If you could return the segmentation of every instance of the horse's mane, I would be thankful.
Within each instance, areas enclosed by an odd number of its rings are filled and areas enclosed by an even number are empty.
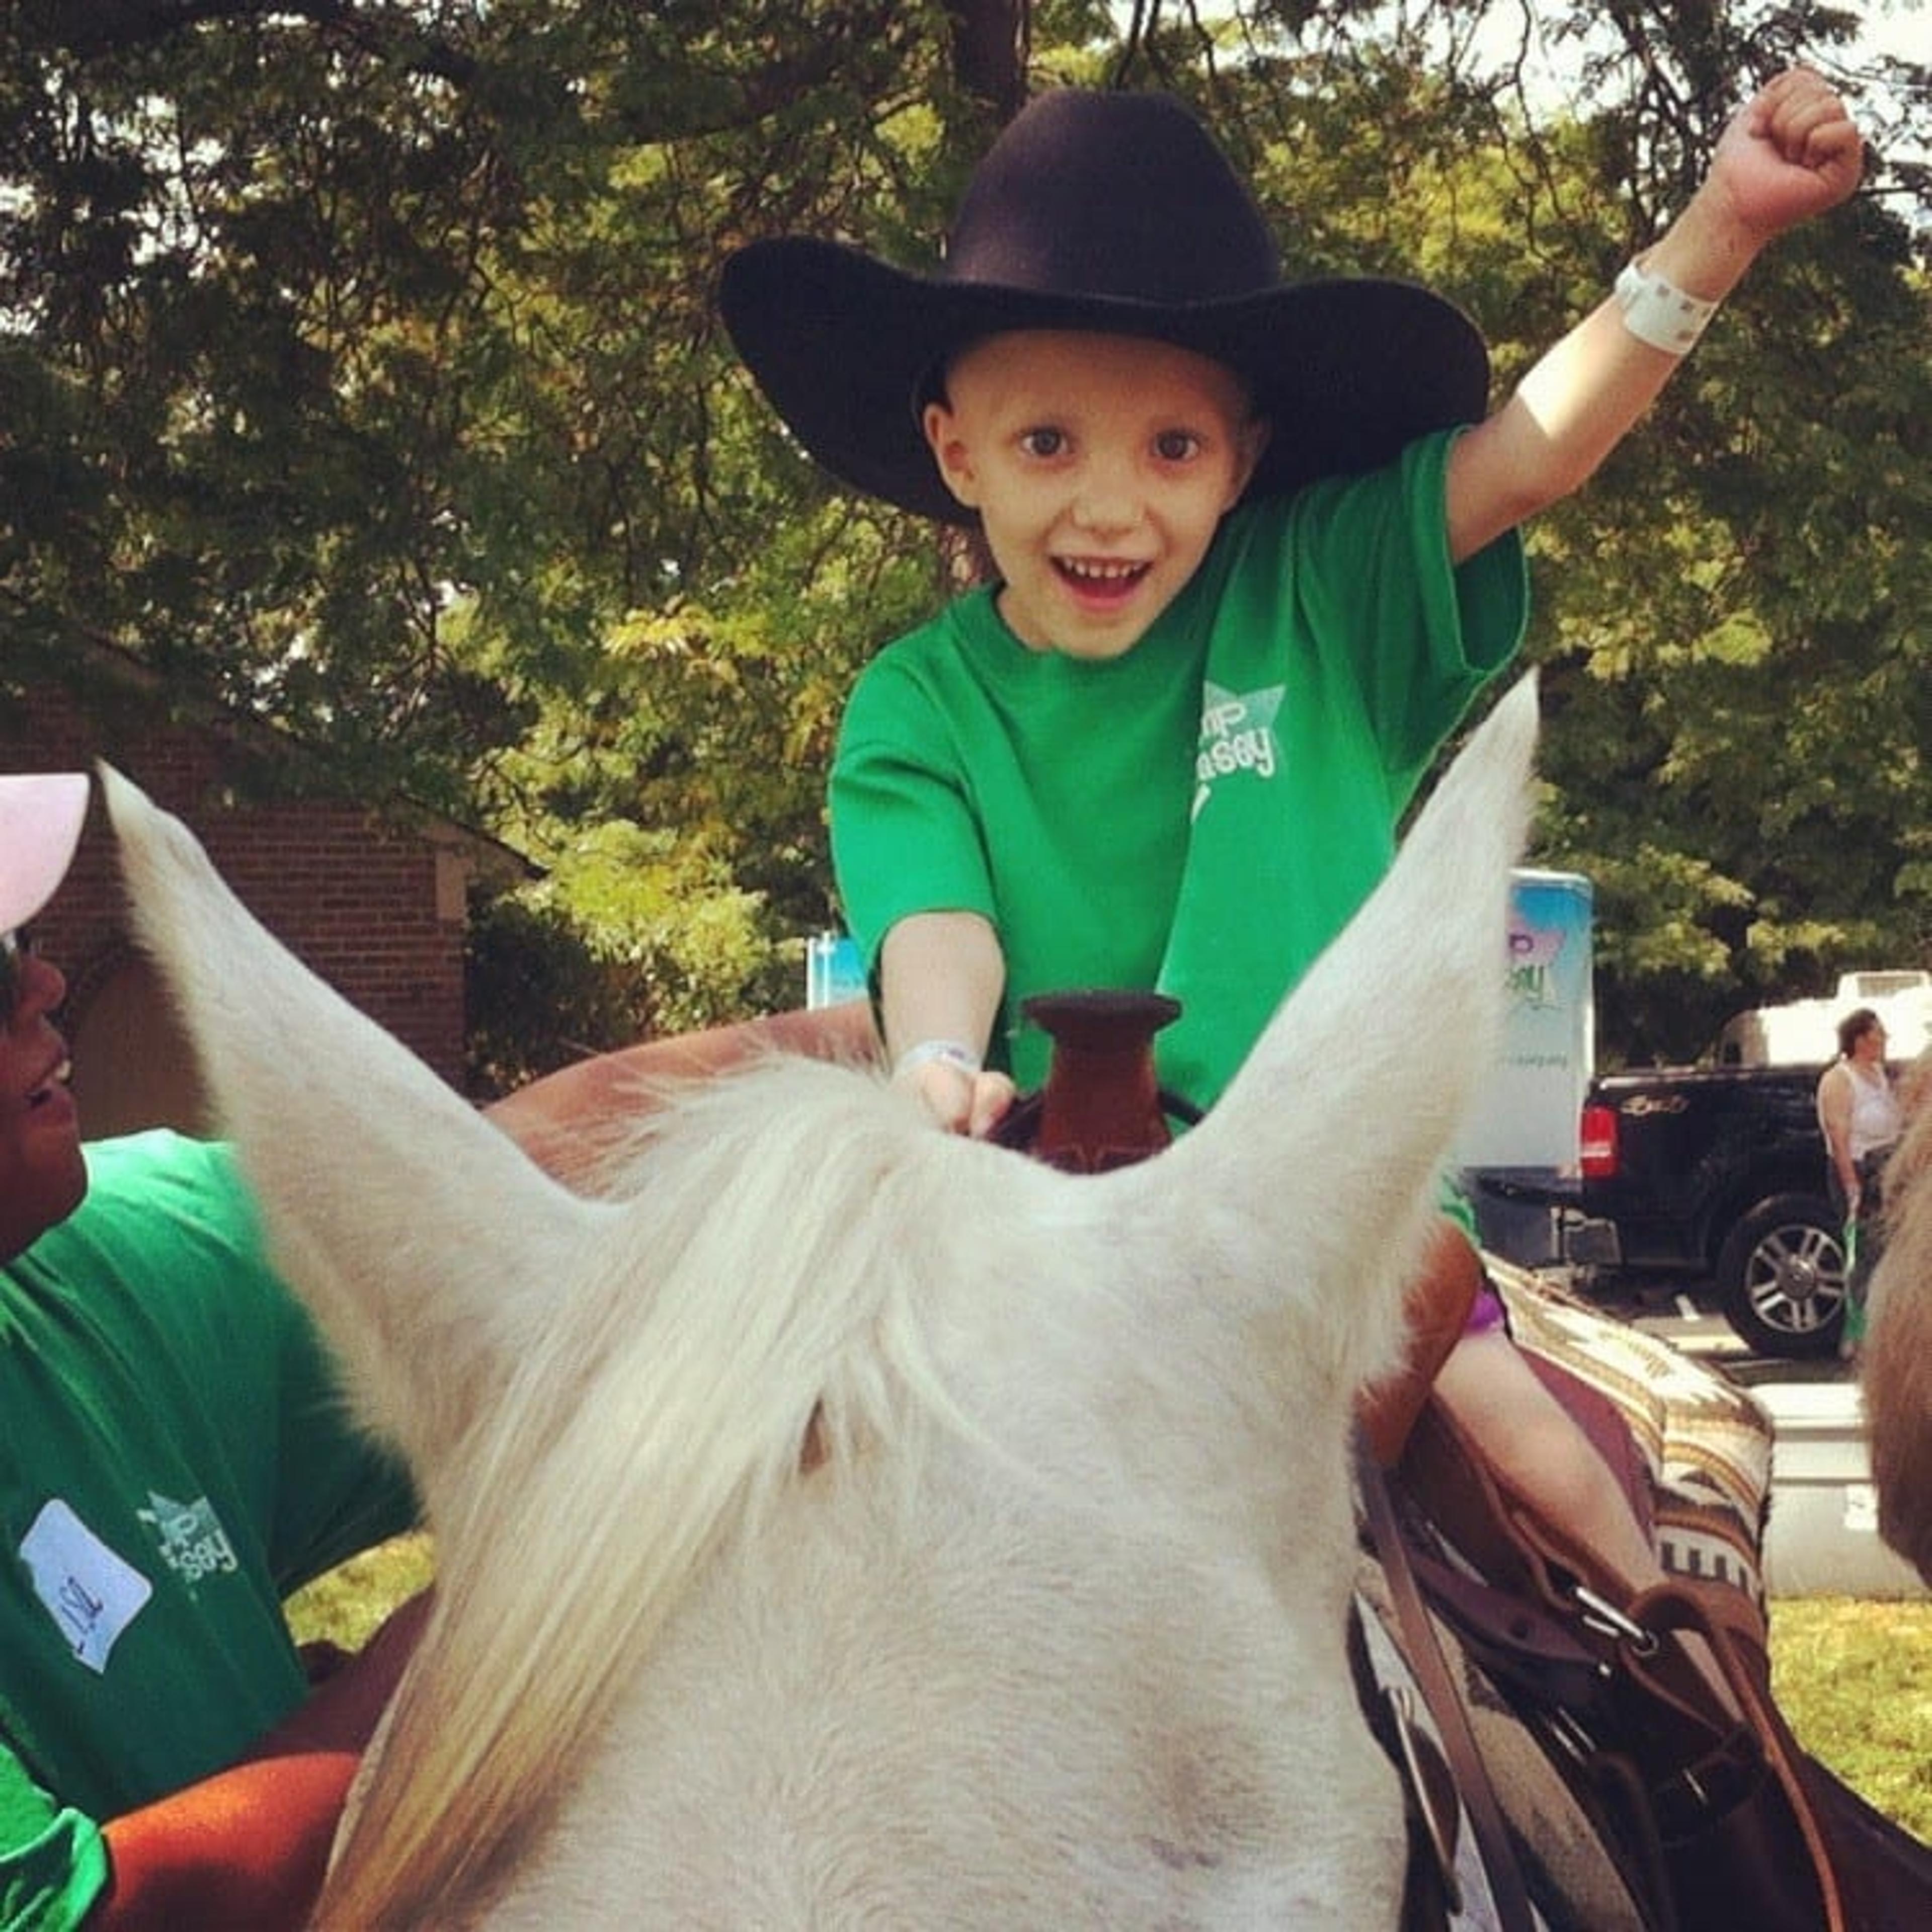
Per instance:
[[[475,1902],[518,1858],[580,1749],[716,1550],[769,1510],[799,1478],[800,1448],[814,1416],[832,1462],[948,1405],[924,1341],[908,1262],[916,1250],[930,1288],[938,1186],[957,1192],[962,1148],[866,1074],[788,1060],[718,1081],[648,1122],[634,1167],[638,1188],[578,1277],[560,1284],[556,1324],[457,1450],[458,1479],[438,1486],[454,1499],[436,1524],[440,1578],[432,1625],[395,1702],[384,1748],[345,1832],[317,1922],[359,1932],[450,1921],[458,1898]],[[488,1214],[515,1204],[479,1203],[475,1265],[494,1265]]]

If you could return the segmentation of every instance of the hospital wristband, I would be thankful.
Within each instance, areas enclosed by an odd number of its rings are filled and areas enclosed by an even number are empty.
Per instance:
[[[893,1067],[892,1077],[895,1081],[930,1063],[952,1066],[970,1076],[982,1071],[982,1062],[980,1055],[959,1041],[933,1038],[918,1042],[898,1057]]]
[[[1692,296],[1660,274],[1642,268],[1633,260],[1618,274],[1612,288],[1626,330],[1647,344],[1673,356],[1683,356],[1694,346],[1720,304]]]

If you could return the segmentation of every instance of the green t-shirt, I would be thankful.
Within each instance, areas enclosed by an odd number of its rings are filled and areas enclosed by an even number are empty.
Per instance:
[[[1400,818],[1435,754],[1482,685],[1515,653],[1527,615],[1526,579],[1520,544],[1510,536],[1456,568],[1448,554],[1443,480],[1453,432],[1421,440],[1386,470],[1243,506],[1230,514],[1190,584],[1124,657],[1097,663],[1027,650],[1004,626],[989,590],[971,594],[880,654],[857,682],[844,718],[830,791],[835,866],[848,920],[870,965],[892,925],[919,911],[975,910],[998,930],[1009,974],[995,1053],[1026,1088],[1044,1078],[1048,1042],[1018,1012],[1033,993],[1088,987],[1161,988],[1183,1001],[1183,1015],[1156,1042],[1162,1083],[1204,1106],[1216,1100],[1282,997],[1359,906],[1388,866]]]
[[[0,1269],[0,1484],[7,1558],[0,1570],[0,1928],[75,1926],[103,1883],[106,1862],[95,1823],[232,1764],[306,1694],[303,1672],[280,1607],[286,1594],[346,1557],[410,1526],[417,1508],[404,1473],[347,1424],[337,1385],[307,1316],[265,1263],[255,1212],[226,1149],[158,1131],[88,1147],[89,1192],[77,1213]]]

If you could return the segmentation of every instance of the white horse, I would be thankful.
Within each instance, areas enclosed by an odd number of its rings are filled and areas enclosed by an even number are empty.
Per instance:
[[[1397,1780],[1365,1728],[1344,1653],[1354,1552],[1347,1448],[1353,1394],[1400,1358],[1401,1290],[1431,1219],[1437,1168],[1494,1049],[1509,868],[1525,824],[1536,700],[1527,685],[1506,698],[1441,789],[1383,888],[1304,981],[1208,1121],[1148,1163],[1081,1178],[940,1132],[872,1076],[798,1060],[720,1081],[650,1125],[620,1201],[573,1196],[254,926],[184,829],[112,774],[106,782],[141,931],[172,983],[263,1206],[275,1255],[339,1350],[359,1410],[417,1471],[438,1546],[438,1603],[343,1834],[318,1918],[329,1928],[1390,1928],[1397,1918],[1405,1842]]]

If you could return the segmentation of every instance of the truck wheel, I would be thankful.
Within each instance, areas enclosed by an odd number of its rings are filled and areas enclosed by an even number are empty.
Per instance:
[[[1816,1357],[1834,1352],[1844,1316],[1846,1264],[1840,1226],[1828,1202],[1822,1196],[1792,1192],[1768,1198],[1741,1216],[1724,1243],[1717,1264],[1716,1284],[1722,1311],[1734,1330],[1755,1353],[1785,1358]]]

